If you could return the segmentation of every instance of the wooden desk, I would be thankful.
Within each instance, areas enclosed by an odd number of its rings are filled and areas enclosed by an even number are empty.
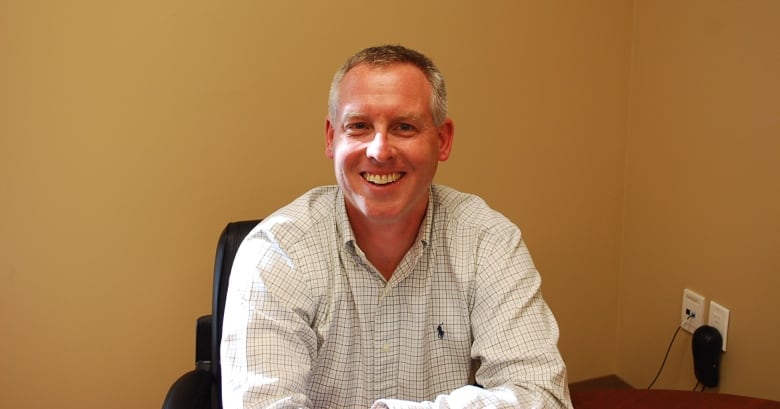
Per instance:
[[[780,402],[726,394],[688,391],[664,390],[622,389],[618,390],[595,390],[572,392],[572,400],[574,409],[679,409],[730,409],[734,408],[745,409],[780,409]]]

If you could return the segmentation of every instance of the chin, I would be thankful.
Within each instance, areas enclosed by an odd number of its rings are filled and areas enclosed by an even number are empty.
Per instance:
[[[393,222],[401,218],[404,213],[404,209],[396,206],[376,205],[366,203],[362,206],[359,206],[356,210],[365,218],[377,222]]]

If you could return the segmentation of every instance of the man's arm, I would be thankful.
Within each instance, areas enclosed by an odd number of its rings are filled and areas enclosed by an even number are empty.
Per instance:
[[[222,387],[223,405],[224,409],[309,407],[310,403],[305,394],[305,382],[316,348],[316,337],[306,321],[305,312],[293,310],[289,303],[298,303],[305,294],[306,286],[295,273],[290,260],[279,247],[261,235],[248,238],[240,247],[233,266],[225,309],[221,347],[222,367]]]
[[[535,267],[519,229],[513,226],[504,228],[509,234],[486,235],[479,257],[477,279],[478,287],[475,304],[472,313],[472,326],[474,334],[472,356],[481,360],[481,365],[476,375],[478,383],[488,388],[506,388],[514,392],[520,407],[571,408],[567,384],[566,369],[557,346],[559,335],[557,322],[541,294],[541,278]]]

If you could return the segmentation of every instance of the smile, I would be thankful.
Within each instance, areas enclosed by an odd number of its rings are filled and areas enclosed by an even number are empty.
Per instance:
[[[365,172],[361,174],[365,180],[371,183],[379,185],[383,185],[387,184],[392,183],[400,179],[403,175],[402,173],[376,174]]]

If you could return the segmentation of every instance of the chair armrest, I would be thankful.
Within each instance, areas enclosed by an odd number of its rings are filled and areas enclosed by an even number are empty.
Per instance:
[[[197,369],[203,369],[209,372],[212,362],[212,315],[205,315],[197,318],[196,331],[196,349],[195,363]]]
[[[210,371],[196,369],[184,374],[172,385],[167,394],[162,407],[164,409],[211,409],[211,401],[212,377]]]

